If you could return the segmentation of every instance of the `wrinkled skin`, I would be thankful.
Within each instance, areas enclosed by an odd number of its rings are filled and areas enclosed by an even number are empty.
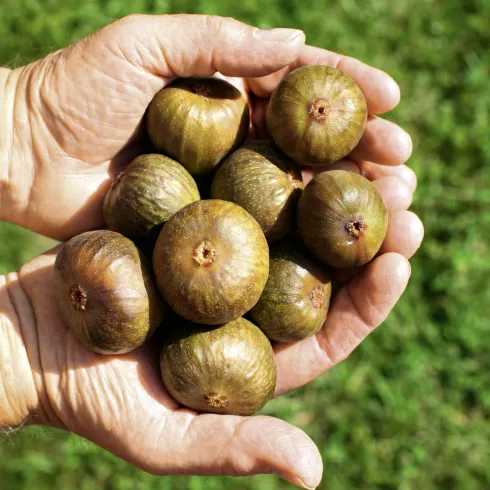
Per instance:
[[[376,116],[397,106],[400,90],[389,76],[354,59],[304,45],[301,33],[279,30],[264,32],[229,19],[201,16],[135,16],[114,23],[73,46],[17,71],[0,70],[0,89],[8,102],[0,107],[2,135],[14,131],[13,146],[0,157],[9,179],[2,178],[0,217],[61,240],[103,225],[101,202],[112,178],[132,159],[138,149],[142,117],[154,94],[176,76],[209,76],[217,71],[233,80],[252,102],[252,133],[266,135],[265,116],[268,98],[282,76],[298,66],[324,64],[338,67],[354,78],[366,95],[370,117],[361,142],[346,161],[333,165],[366,175],[381,192],[390,212],[390,226],[379,256],[364,268],[334,277],[337,289],[326,324],[318,334],[298,343],[275,346],[278,378],[276,396],[306,384],[344,359],[389,314],[406,287],[410,272],[408,260],[419,247],[423,234],[422,222],[408,210],[416,184],[415,174],[404,164],[411,152],[411,140],[401,128]],[[247,475],[271,471],[304,488],[316,488],[322,476],[322,461],[316,446],[304,432],[276,418],[200,415],[179,407],[162,386],[157,353],[151,343],[131,353],[117,357],[100,356],[81,347],[57,315],[53,290],[55,250],[32,261],[15,274],[0,278],[0,304],[3,315],[0,330],[2,359],[9,359],[9,376],[0,370],[1,407],[0,424],[4,427],[33,423],[50,424],[73,431],[147,471],[157,474]],[[305,170],[304,179],[312,178],[312,171]],[[13,128],[4,126],[14,120]]]

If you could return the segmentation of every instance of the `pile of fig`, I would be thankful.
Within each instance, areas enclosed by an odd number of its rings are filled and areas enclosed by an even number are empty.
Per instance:
[[[354,81],[338,70],[325,66],[310,66],[294,70],[281,81],[271,97],[266,118],[271,140],[248,140],[251,119],[248,103],[240,91],[220,78],[179,79],[161,90],[148,105],[146,129],[154,149],[131,162],[109,187],[102,207],[107,229],[86,232],[66,242],[55,261],[55,286],[62,317],[77,339],[90,350],[107,355],[125,354],[149,342],[159,343],[162,381],[172,397],[184,406],[196,411],[248,415],[259,411],[275,392],[276,370],[273,346],[278,342],[295,342],[317,334],[326,322],[332,291],[331,278],[337,268],[361,267],[375,257],[386,235],[388,220],[386,205],[375,186],[357,173],[328,169],[328,165],[347,156],[359,142],[368,120],[365,97]],[[302,167],[324,165],[308,184],[303,183]]]

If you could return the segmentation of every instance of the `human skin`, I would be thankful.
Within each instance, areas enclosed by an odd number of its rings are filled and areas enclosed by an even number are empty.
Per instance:
[[[411,139],[401,128],[375,115],[394,109],[399,100],[399,88],[389,76],[356,60],[304,44],[304,34],[294,30],[261,31],[231,19],[211,16],[135,16],[119,20],[77,43],[16,71],[0,70],[0,218],[60,240],[103,226],[101,203],[106,190],[119,171],[144,147],[142,123],[146,108],[157,91],[177,77],[223,75],[245,93],[252,110],[251,134],[266,135],[265,117],[268,98],[280,79],[295,67],[313,64],[325,64],[337,67],[355,79],[364,92],[371,116],[361,142],[348,158],[331,166],[361,173],[374,182],[387,202],[390,218],[388,234],[378,257],[365,267],[334,277],[336,291],[325,326],[317,335],[299,342],[275,347],[278,375],[276,396],[304,385],[347,357],[358,344],[387,317],[406,287],[410,273],[409,259],[420,245],[424,230],[417,216],[408,211],[417,182],[414,174],[405,164],[411,153]],[[95,354],[80,345],[59,318],[53,292],[54,249],[0,280],[0,426],[4,428],[30,424],[51,425],[75,432],[148,472],[157,474],[244,475],[273,472],[301,487],[315,488],[322,477],[322,459],[313,441],[302,431],[279,419],[261,416],[247,417],[198,414],[179,406],[165,390],[160,378],[157,347],[151,343],[129,354],[114,357]],[[303,172],[306,180],[319,170]]]

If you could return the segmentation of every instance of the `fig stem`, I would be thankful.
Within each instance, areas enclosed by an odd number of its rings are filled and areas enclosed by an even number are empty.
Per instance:
[[[192,89],[192,91],[196,94],[204,97],[209,96],[210,92],[209,88],[207,87],[203,84],[196,84]]]
[[[302,183],[299,177],[294,170],[289,170],[286,175],[288,180],[291,184],[294,189],[300,187],[301,183]]]
[[[195,262],[200,266],[208,266],[215,262],[219,255],[219,254],[214,244],[210,241],[204,240],[197,244],[194,248],[192,257]]]

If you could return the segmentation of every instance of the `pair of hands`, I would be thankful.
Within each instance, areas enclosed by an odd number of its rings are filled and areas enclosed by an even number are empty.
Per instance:
[[[372,180],[386,200],[390,218],[388,234],[378,257],[364,268],[333,278],[339,284],[325,326],[316,336],[297,343],[275,346],[278,374],[276,396],[306,384],[345,358],[391,311],[406,287],[411,270],[408,261],[422,242],[423,228],[417,216],[408,211],[416,185],[416,175],[404,164],[411,154],[411,138],[395,124],[374,116],[393,109],[399,101],[399,88],[389,76],[354,59],[305,45],[303,32],[289,29],[260,30],[227,18],[181,15],[173,16],[132,16],[111,24],[78,43],[4,76],[13,122],[7,181],[3,181],[1,218],[61,240],[103,225],[101,202],[112,180],[145,145],[141,123],[146,109],[156,92],[177,77],[212,76],[217,72],[244,92],[252,109],[252,134],[265,134],[268,97],[282,77],[296,67],[314,64],[334,65],[355,79],[365,94],[371,115],[363,138],[349,158],[332,166],[357,172]],[[47,423],[75,432],[145,470],[157,474],[247,475],[271,471],[300,486],[313,489],[321,482],[322,462],[318,450],[306,433],[276,418],[201,415],[180,407],[166,392],[160,378],[157,350],[151,343],[127,355],[107,358],[82,348],[59,319],[53,292],[53,268],[56,250],[39,257],[3,279],[0,291],[0,312],[10,325],[2,330],[10,350],[11,367],[7,369],[5,348],[0,348],[5,404],[0,410],[2,424]],[[312,177],[313,171],[305,170],[305,181]]]

